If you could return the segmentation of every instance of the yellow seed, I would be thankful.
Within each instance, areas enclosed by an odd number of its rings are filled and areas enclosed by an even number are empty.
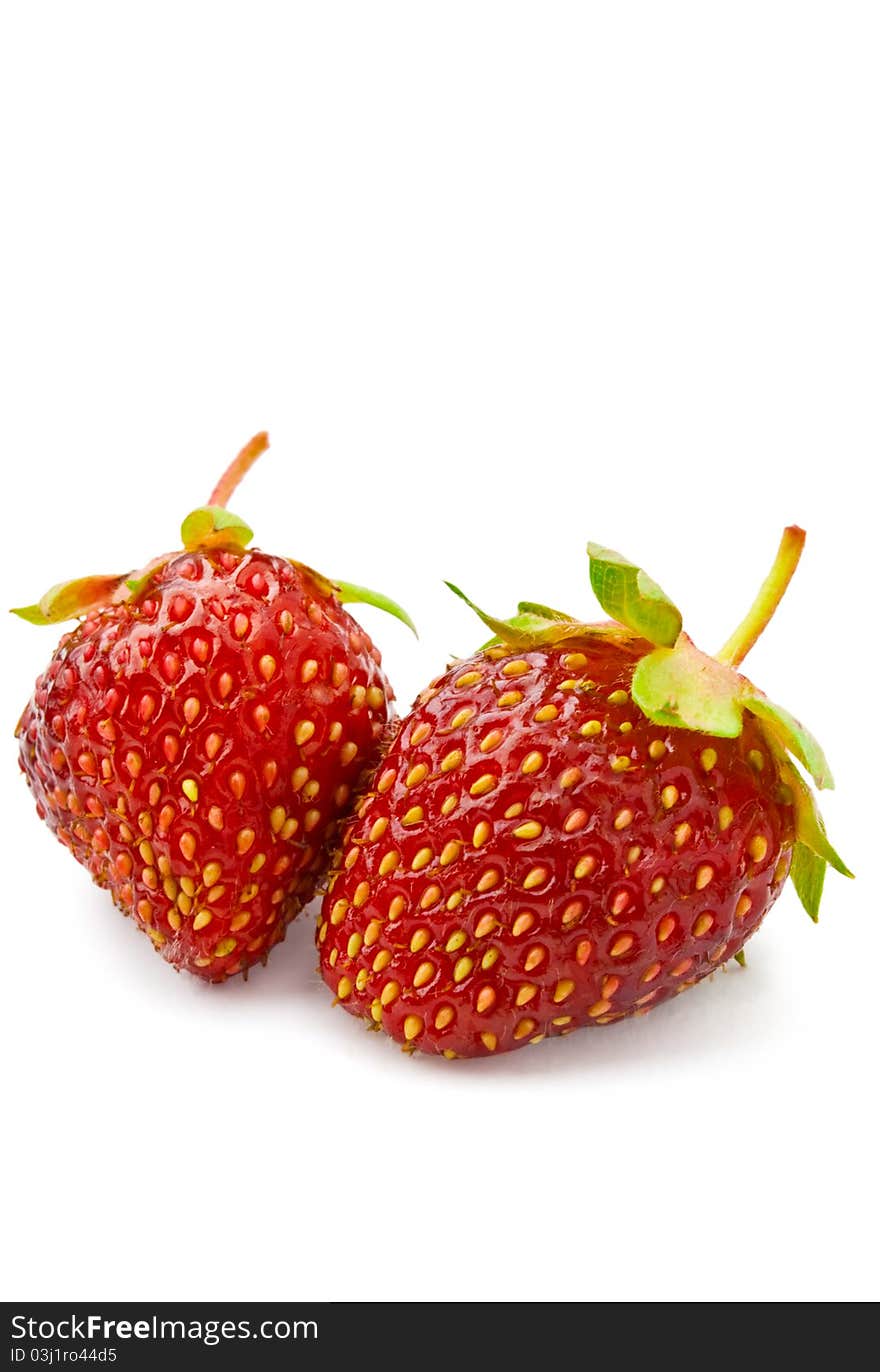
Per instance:
[[[364,946],[370,947],[377,942],[381,932],[381,925],[379,921],[374,919],[369,922],[364,932]]]
[[[176,910],[173,909],[168,912],[167,917],[168,923],[175,932],[179,931],[182,923],[181,917]]]
[[[459,889],[451,894],[446,903],[446,909],[451,912],[460,906],[464,900],[466,893]]]
[[[498,960],[500,956],[500,951],[496,948],[490,947],[481,959],[481,968],[488,971]]]
[[[202,878],[205,885],[209,887],[215,885],[222,874],[222,868],[219,862],[214,861],[206,864],[202,871]]]
[[[385,970],[392,960],[392,953],[388,950],[384,949],[377,952],[372,963],[372,971],[376,973],[380,973]]]
[[[480,744],[480,748],[481,752],[486,753],[492,751],[499,746],[503,739],[503,731],[499,729],[493,729],[483,739]]]
[[[563,666],[568,670],[573,671],[579,671],[584,669],[587,665],[587,658],[582,652],[573,652],[564,655],[562,659]]]
[[[666,752],[666,745],[662,740],[656,739],[650,743],[648,750],[650,758],[655,761],[662,758]]]
[[[489,868],[481,874],[476,886],[476,891],[480,893],[484,893],[496,887],[501,879],[501,873],[495,868]]]
[[[514,706],[522,701],[523,697],[521,692],[514,690],[504,692],[499,698],[497,703],[500,707],[507,708]]]
[[[590,854],[586,854],[579,859],[574,870],[574,875],[576,879],[580,880],[591,875],[595,869],[597,864],[596,858]]]
[[[472,720],[476,714],[476,710],[471,707],[461,707],[456,713],[450,721],[448,727],[451,731],[462,727]]]
[[[743,894],[739,899],[735,911],[735,917],[739,920],[743,920],[752,908],[752,900],[747,894]]]
[[[440,886],[436,884],[431,884],[426,888],[421,897],[419,903],[420,909],[426,910],[434,906],[440,899],[442,895],[442,890]]]
[[[541,885],[546,881],[549,874],[547,868],[538,865],[530,870],[522,884],[524,889],[529,890]]]
[[[719,828],[723,833],[728,828],[732,822],[734,817],[734,813],[731,807],[727,806],[722,806],[719,811]]]
[[[455,1020],[455,1010],[450,1006],[443,1006],[437,1011],[434,1021],[434,1027],[440,1032]]]
[[[513,830],[514,837],[525,840],[529,840],[539,837],[543,831],[543,827],[539,822],[532,820],[522,824]]]
[[[575,984],[573,980],[567,979],[562,979],[557,984],[554,990],[553,995],[554,1003],[560,1003],[567,999],[573,992],[575,988]]]
[[[453,972],[453,979],[456,984],[461,982],[471,973],[474,964],[473,959],[468,956],[463,956],[457,960]]]
[[[422,927],[415,930],[410,941],[410,950],[414,953],[420,952],[430,941],[430,931],[426,928]]]
[[[293,770],[291,777],[291,783],[294,791],[298,793],[309,779],[309,770],[304,766],[299,766]]]
[[[758,749],[751,749],[747,755],[748,761],[754,770],[762,771],[765,763],[764,755]]]
[[[257,665],[260,674],[267,683],[272,679],[277,669],[277,662],[273,656],[266,654],[260,657]]]
[[[706,773],[710,772],[715,766],[717,762],[717,751],[713,748],[708,747],[701,750],[700,759],[701,766]]]
[[[441,813],[447,817],[455,810],[458,804],[458,796],[453,793],[446,797],[441,807]]]
[[[449,938],[445,946],[445,950],[449,953],[455,952],[467,942],[467,936],[464,930],[456,930]]]
[[[232,932],[237,932],[243,928],[249,923],[251,917],[248,911],[242,911],[233,917],[230,923],[230,928]]]
[[[462,850],[463,845],[459,841],[451,840],[445,844],[439,859],[440,866],[447,866],[458,858]]]
[[[358,972],[354,983],[359,991],[363,991],[366,987],[369,977],[369,973],[366,968],[361,968]]]
[[[400,855],[398,851],[393,849],[384,855],[379,865],[379,874],[384,877],[396,869],[400,862]]]
[[[407,1042],[410,1042],[417,1038],[424,1028],[423,1020],[418,1015],[409,1015],[405,1018],[404,1025],[404,1035]]]
[[[632,845],[628,850],[626,856],[627,865],[630,867],[634,866],[638,861],[642,852],[640,845]]]
[[[422,847],[415,855],[410,865],[412,871],[418,871],[429,865],[433,858],[433,850],[429,847]]]
[[[400,990],[399,984],[395,981],[389,981],[384,987],[380,996],[380,1001],[383,1007],[387,1007],[396,999],[399,994]]]
[[[581,779],[582,775],[580,768],[573,766],[564,770],[559,779],[560,785],[563,789],[569,789],[575,785]]]
[[[561,1027],[566,1025],[572,1022],[572,1016],[565,1015],[563,1016],[558,1016],[553,1018],[552,1023],[554,1026]]]
[[[377,998],[371,1003],[370,1010],[370,1015],[375,1023],[381,1023],[382,1010],[381,1003]]]
[[[692,832],[692,827],[688,822],[684,822],[676,826],[674,833],[674,846],[678,849],[682,848],[690,839]]]
[[[632,823],[634,817],[632,809],[624,808],[616,814],[613,824],[614,829],[619,831],[627,827]]]
[[[659,942],[665,942],[671,936],[675,929],[677,921],[674,915],[666,915],[660,921],[657,927],[657,937]]]
[[[496,1000],[496,993],[492,987],[484,986],[479,992],[476,1003],[476,1009],[478,1014],[488,1013],[494,1007]]]
[[[336,900],[331,910],[330,919],[331,923],[335,926],[342,922],[349,907],[348,901],[342,898]]]
[[[608,699],[609,703],[615,705],[621,705],[626,704],[629,698],[628,693],[624,690],[619,689],[609,694]]]
[[[462,689],[479,683],[482,679],[482,673],[475,670],[471,670],[464,673],[454,681],[455,688]]]
[[[714,870],[712,866],[708,864],[703,864],[697,870],[695,881],[695,890],[702,890],[712,882],[714,875]]]
[[[373,824],[370,830],[368,838],[368,842],[374,842],[383,836],[387,829],[389,821],[387,817],[379,817]]]
[[[489,1052],[494,1052],[497,1047],[497,1036],[491,1032],[488,1031],[481,1033],[480,1038],[486,1048]]]
[[[580,733],[585,738],[593,737],[601,733],[602,726],[599,720],[595,719],[591,719],[581,726]]]
[[[528,932],[533,926],[535,922],[535,917],[533,913],[529,911],[523,911],[517,916],[512,927],[512,933],[514,937],[519,937]]]
[[[485,820],[479,822],[475,827],[472,838],[473,846],[478,849],[485,844],[491,836],[492,830],[491,825]]]
[[[710,930],[714,923],[714,918],[709,912],[703,912],[694,923],[692,930],[695,937],[700,937]]]
[[[538,751],[531,751],[525,757],[521,765],[521,770],[523,773],[530,774],[537,772],[544,764],[544,755]]]
[[[528,1018],[520,1021],[515,1027],[513,1036],[515,1040],[520,1040],[526,1037],[532,1033],[536,1027],[536,1020]]]
[[[177,883],[172,877],[165,877],[162,884],[164,894],[169,901],[176,901],[178,896],[178,888]]]
[[[388,915],[389,921],[394,922],[402,915],[406,908],[406,899],[402,896],[398,895],[393,898],[389,904]]]
[[[665,887],[665,877],[659,876],[652,880],[650,887],[650,892],[653,894],[658,894]]]
[[[610,949],[610,955],[613,957],[619,957],[625,955],[633,946],[635,940],[633,936],[629,934],[620,934],[614,941]]]
[[[340,1001],[345,999],[351,994],[353,987],[351,980],[344,975],[340,980],[337,986],[337,997]]]
[[[385,694],[381,687],[374,685],[367,689],[366,694],[367,705],[373,710],[379,710],[385,702]]]
[[[211,904],[217,903],[222,898],[225,893],[226,888],[222,885],[216,885],[207,890],[207,901]]]
[[[370,894],[370,887],[368,882],[363,881],[358,884],[355,890],[352,901],[355,908],[360,908],[365,904]]]
[[[275,834],[279,832],[288,816],[283,806],[277,804],[270,812],[270,826]]]
[[[182,783],[181,788],[184,794],[191,803],[195,804],[198,800],[199,790],[197,782],[191,778],[187,778]]]
[[[612,914],[616,916],[622,913],[627,907],[631,898],[627,891],[620,891],[614,898],[612,905]]]
[[[550,702],[537,710],[533,717],[536,722],[540,723],[552,721],[558,717],[559,712],[557,707]]]
[[[587,1013],[592,1018],[596,1018],[606,1013],[611,1007],[611,1002],[605,999],[602,999],[590,1006]]]
[[[434,965],[429,961],[425,961],[420,964],[415,973],[413,980],[413,986],[418,989],[427,984],[433,977],[435,973]]]
[[[521,1007],[528,1003],[538,993],[538,987],[533,984],[525,984],[518,990],[515,1002],[517,1007]]]
[[[623,721],[619,726],[619,732],[625,734],[631,732],[633,727],[632,723],[628,721]]]
[[[546,958],[546,949],[540,946],[536,946],[529,950],[524,963],[524,969],[529,972],[535,969]]]
[[[661,794],[661,803],[666,810],[671,809],[677,802],[679,798],[679,790],[673,785],[668,785],[663,787]]]
[[[528,673],[530,670],[529,663],[522,659],[518,659],[507,662],[502,669],[503,676],[511,677],[517,677]]]
[[[340,759],[343,765],[347,766],[354,760],[357,755],[357,746],[353,741],[349,740],[344,743],[340,750]],[[388,788],[379,786],[377,789],[382,790]],[[331,737],[335,726],[331,726]]]
[[[523,803],[519,802],[516,802],[508,807],[503,816],[507,819],[511,819],[516,818],[521,815],[525,807]]]
[[[498,922],[495,916],[489,913],[482,915],[475,928],[475,937],[480,938],[485,937],[494,931],[497,926]]]
[[[355,958],[360,951],[363,941],[361,934],[355,931],[350,937],[347,944],[347,954],[349,958]]]
[[[459,749],[454,749],[445,755],[441,762],[440,766],[442,772],[446,773],[458,767],[463,760],[463,752]]]
[[[630,766],[630,758],[627,756],[613,756],[610,762],[611,771],[618,773],[628,770]]]
[[[297,745],[302,746],[308,742],[315,734],[315,724],[310,720],[303,720],[298,722],[294,729],[294,738]]]
[[[185,876],[180,876],[180,885],[185,894],[190,897],[194,896],[196,888],[195,882],[191,877]]]
[[[222,830],[224,826],[224,820],[223,811],[217,806],[211,806],[208,812],[208,821],[212,828],[218,831]]]
[[[226,937],[218,942],[214,949],[214,956],[218,958],[226,956],[233,951],[237,946],[237,941],[230,937]]]
[[[757,834],[749,841],[748,850],[750,855],[754,861],[759,862],[763,860],[766,855],[768,848],[768,844],[767,840],[763,835]]]
[[[412,767],[406,776],[404,784],[408,788],[415,787],[425,780],[429,773],[428,767],[423,763],[419,763]]]
[[[495,776],[487,773],[478,778],[469,788],[469,792],[471,796],[475,797],[483,795],[494,789],[497,783]]]
[[[402,818],[401,823],[405,826],[411,826],[422,822],[424,818],[424,812],[421,806],[414,806],[407,811]]]

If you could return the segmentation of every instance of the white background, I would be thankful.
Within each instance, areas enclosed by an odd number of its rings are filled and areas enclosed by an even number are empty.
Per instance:
[[[100,4],[8,6],[0,46],[4,598],[20,605],[66,576],[127,569],[176,544],[179,522],[250,433],[268,426],[274,444],[234,502],[266,547],[399,596],[419,620],[422,638],[365,609],[404,708],[428,677],[481,640],[481,630],[440,584],[447,575],[499,613],[525,595],[590,615],[584,543],[591,536],[638,558],[680,604],[697,642],[718,647],[750,601],[788,521],[809,529],[807,553],[784,607],[748,663],[751,676],[820,734],[838,777],[824,808],[830,832],[861,879],[829,877],[822,923],[814,929],[788,889],[751,950],[748,971],[733,969],[650,1017],[471,1065],[408,1058],[337,1010],[315,972],[311,915],[301,918],[266,970],[218,990],[172,973],[35,820],[10,732],[57,634],[3,622],[3,817],[4,1296],[55,1298],[863,1299],[877,1297],[877,939],[876,552],[880,274],[878,11],[873,4],[457,4]]]

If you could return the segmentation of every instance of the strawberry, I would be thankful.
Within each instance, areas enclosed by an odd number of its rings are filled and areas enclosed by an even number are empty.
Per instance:
[[[157,559],[138,575],[86,578],[53,588],[38,604],[15,612],[30,622],[43,624],[83,615],[58,646],[18,724],[21,767],[35,797],[39,815],[171,964],[217,983],[265,958],[322,877],[337,826],[364,769],[372,762],[387,723],[392,695],[369,637],[343,607],[343,601],[368,600],[410,622],[393,601],[345,583],[333,583],[295,561],[246,548],[252,531],[224,507],[239,479],[269,443],[261,433],[233,461],[206,507],[192,512],[182,524],[183,551]]]
[[[341,1005],[412,1049],[454,1057],[492,1054],[648,1011],[737,956],[781,891],[789,872],[809,913],[815,917],[827,862],[850,875],[826,838],[811,792],[791,762],[792,753],[822,787],[832,782],[816,740],[736,670],[776,607],[798,560],[804,535],[791,528],[755,606],[716,660],[701,653],[681,630],[681,615],[653,582],[619,555],[591,545],[591,578],[602,606],[618,623],[590,626],[539,606],[524,603],[513,621],[486,620],[496,639],[431,684],[403,724],[356,812],[320,915],[318,941],[323,975]]]

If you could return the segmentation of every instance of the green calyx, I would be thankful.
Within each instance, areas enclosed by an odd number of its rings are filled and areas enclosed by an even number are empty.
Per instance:
[[[825,755],[815,738],[790,712],[772,702],[737,669],[768,623],[786,591],[806,541],[803,531],[793,526],[785,530],[776,559],[749,612],[716,657],[701,652],[682,629],[682,616],[674,604],[645,572],[614,551],[589,543],[590,581],[602,609],[615,621],[609,625],[588,624],[531,602],[520,602],[517,614],[508,620],[495,619],[478,608],[454,585],[446,583],[495,634],[490,643],[504,643],[521,650],[557,644],[571,638],[642,640],[652,646],[637,663],[632,682],[632,700],[653,723],[731,739],[741,735],[746,711],[756,718],[778,763],[785,788],[794,810],[796,839],[791,872],[796,891],[810,917],[816,920],[827,866],[850,878],[852,874],[829,842],[813,794],[795,763],[810,777],[818,790],[833,788],[834,783]]]
[[[181,525],[181,540],[185,551],[224,549],[242,553],[254,536],[251,527],[225,507],[241,480],[269,445],[268,433],[260,432],[250,440],[227,467],[206,504],[190,512]],[[15,608],[12,612],[33,625],[53,624],[83,616],[95,610],[125,602],[136,603],[145,592],[156,573],[169,558],[161,557],[152,561],[144,568],[117,576],[90,576],[55,585],[36,604]],[[399,619],[416,634],[415,625],[405,610],[387,596],[347,582],[333,581],[305,568],[326,596],[332,595],[343,604],[358,602],[372,605]]]

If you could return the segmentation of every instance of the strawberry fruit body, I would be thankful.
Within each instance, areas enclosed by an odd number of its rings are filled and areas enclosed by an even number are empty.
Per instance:
[[[456,1057],[494,1054],[586,1026],[600,1026],[655,1007],[738,955],[779,894],[806,831],[803,796],[778,735],[745,707],[732,737],[699,728],[685,727],[667,699],[652,719],[635,698],[656,646],[624,626],[585,626],[525,606],[509,624],[488,619],[499,639],[433,682],[404,722],[346,834],[340,864],[323,905],[318,932],[322,973],[341,1005],[411,1048]],[[680,622],[659,629],[679,643]],[[626,615],[651,627],[655,615]]]
[[[57,589],[24,617],[52,621],[55,605],[85,617],[61,640],[19,724],[20,761],[42,819],[172,964],[219,982],[265,958],[323,874],[340,818],[347,814],[353,789],[374,756],[389,717],[391,692],[372,641],[342,606],[340,589],[296,562],[243,547],[240,523],[215,504],[210,520],[200,511],[185,551],[157,561],[140,579],[100,578]]]

